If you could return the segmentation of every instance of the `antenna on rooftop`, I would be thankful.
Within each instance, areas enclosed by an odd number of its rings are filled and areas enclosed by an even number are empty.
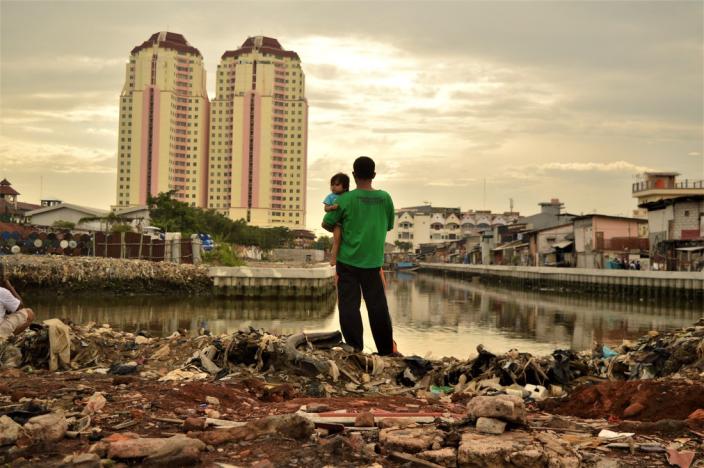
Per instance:
[[[487,209],[486,208],[486,178],[484,178],[483,181],[483,210]]]
[[[510,212],[513,213],[513,211],[514,203],[513,198],[509,198],[510,204]]]

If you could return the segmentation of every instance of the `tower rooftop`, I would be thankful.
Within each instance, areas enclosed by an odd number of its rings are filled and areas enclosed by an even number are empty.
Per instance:
[[[132,49],[131,54],[133,55],[142,50],[150,48],[156,45],[161,48],[174,50],[194,54],[202,58],[202,56],[198,49],[190,45],[182,34],[164,31],[160,31],[151,35],[149,39]]]
[[[257,51],[263,54],[270,54],[280,58],[286,57],[301,60],[296,52],[284,50],[278,40],[274,38],[263,36],[253,36],[247,38],[239,48],[235,50],[227,51],[222,55],[222,60],[229,57],[236,58],[244,54],[252,53]]]

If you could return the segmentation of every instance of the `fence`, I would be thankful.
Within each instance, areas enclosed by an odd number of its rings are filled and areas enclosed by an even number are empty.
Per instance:
[[[23,229],[25,230],[0,230],[0,253],[5,254],[21,253],[43,255],[88,256],[114,258],[141,259],[155,261],[173,261],[177,263],[194,263],[194,251],[192,241],[188,239],[183,240],[177,237],[165,240],[156,239],[149,236],[136,233],[106,233],[102,232],[84,233],[74,233],[70,231],[50,232]]]

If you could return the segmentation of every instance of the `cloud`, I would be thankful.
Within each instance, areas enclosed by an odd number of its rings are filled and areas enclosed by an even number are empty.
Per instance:
[[[623,160],[611,162],[573,162],[569,163],[557,162],[548,163],[540,165],[534,168],[541,171],[576,172],[607,172],[630,173],[639,173],[656,170],[649,167],[637,165]]]
[[[109,151],[80,146],[48,143],[36,143],[12,139],[4,138],[0,144],[0,158],[2,169],[6,171],[15,171],[44,173],[48,172],[67,173],[92,173],[107,174],[116,172],[114,151]]]
[[[32,55],[4,61],[4,66],[21,69],[25,72],[46,71],[44,72],[55,71],[88,72],[93,73],[104,69],[115,68],[122,68],[127,61],[125,57],[117,58],[110,58],[94,56],[77,55],[43,56]]]
[[[22,126],[21,129],[28,132],[34,133],[38,133],[49,134],[54,133],[54,129],[45,127],[27,126]]]
[[[690,152],[689,151],[688,156],[701,156],[702,154],[701,152],[693,151],[694,152]]]

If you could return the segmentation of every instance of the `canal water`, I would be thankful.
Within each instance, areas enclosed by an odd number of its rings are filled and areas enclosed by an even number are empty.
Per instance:
[[[589,349],[594,341],[616,346],[626,339],[634,339],[652,330],[666,330],[687,326],[698,320],[701,314],[700,310],[651,304],[637,301],[628,302],[494,288],[466,281],[422,274],[399,273],[388,275],[387,296],[394,326],[395,338],[402,353],[436,357],[451,356],[466,358],[474,353],[478,344],[482,344],[490,351],[501,353],[514,348],[535,354],[549,354],[556,348],[580,350]],[[303,331],[328,331],[338,329],[338,315],[335,297],[312,301],[247,301],[228,299],[146,296],[122,297],[33,297],[29,295],[25,299],[35,310],[39,320],[57,317],[80,323],[108,323],[116,328],[129,331],[146,330],[153,335],[165,336],[180,328],[194,334],[204,328],[216,334],[227,333],[247,327],[263,328],[271,332],[288,334]],[[363,305],[364,326],[366,351],[375,351]]]

